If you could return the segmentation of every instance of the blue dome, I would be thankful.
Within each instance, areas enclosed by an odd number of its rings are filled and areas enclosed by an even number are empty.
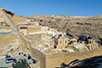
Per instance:
[[[91,35],[90,37],[89,35],[88,39],[92,39]]]
[[[80,38],[79,36],[79,40],[82,41],[86,41],[87,39],[88,38],[84,35],[83,34]]]
[[[62,36],[62,34],[59,34],[59,36]]]
[[[63,35],[61,34],[59,34],[58,38]]]

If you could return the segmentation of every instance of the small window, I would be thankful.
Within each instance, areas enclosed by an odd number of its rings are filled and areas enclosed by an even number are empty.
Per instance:
[[[53,36],[53,34],[50,35]]]
[[[62,44],[62,41],[60,41],[60,44]]]
[[[89,41],[89,44],[91,44],[91,41]]]
[[[56,45],[59,43],[55,42]]]
[[[66,43],[67,43],[66,39],[65,42]]]
[[[47,34],[47,36],[52,36],[52,34]]]
[[[54,50],[55,49],[58,47],[54,46]]]
[[[66,37],[65,33],[64,36]]]

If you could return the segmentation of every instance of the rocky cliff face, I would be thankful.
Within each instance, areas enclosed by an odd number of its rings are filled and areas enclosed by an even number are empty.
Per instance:
[[[55,28],[60,31],[66,32],[67,33],[69,37],[77,38],[78,40],[79,36],[83,35],[83,34],[87,36],[91,35],[93,38],[94,39],[98,42],[102,44],[102,15],[98,16],[88,17],[78,17],[76,16],[72,17],[74,16],[60,15],[53,15],[49,16],[45,15],[30,15],[32,16],[28,16],[27,19],[29,19],[37,21],[41,24],[40,25],[46,26],[50,27]]]
[[[76,60],[71,62],[71,63],[68,64],[68,66],[64,64],[62,64],[62,67],[65,68],[102,68],[102,56],[96,56],[94,57],[93,57],[81,60],[76,59]]]

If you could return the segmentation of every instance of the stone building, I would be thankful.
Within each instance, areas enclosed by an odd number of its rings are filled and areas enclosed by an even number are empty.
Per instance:
[[[44,26],[40,26],[32,25],[18,25],[18,31],[24,35],[36,33],[44,33],[44,31],[47,35],[48,27]]]
[[[81,36],[81,38],[80,36],[78,40],[74,39],[71,39],[69,45],[68,43],[68,48],[73,47],[74,47],[74,51],[80,51],[80,52],[94,49],[98,48],[98,44],[94,42],[96,41],[94,40],[93,40],[91,36],[87,37],[84,35]]]
[[[56,36],[56,32],[59,32],[55,29],[48,28],[47,36],[49,37],[53,37]]]
[[[67,46],[68,42],[68,38],[66,36],[62,36],[62,34],[58,35],[60,36],[54,38],[55,45],[54,46],[55,50],[56,48],[59,49],[63,49]]]
[[[81,35],[83,36],[79,37],[78,42],[83,44],[87,44],[87,37],[85,35]]]

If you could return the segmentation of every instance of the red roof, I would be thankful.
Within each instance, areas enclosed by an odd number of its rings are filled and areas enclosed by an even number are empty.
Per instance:
[[[27,29],[27,27],[20,27],[20,29]]]
[[[77,42],[75,41],[71,41],[71,43]]]

